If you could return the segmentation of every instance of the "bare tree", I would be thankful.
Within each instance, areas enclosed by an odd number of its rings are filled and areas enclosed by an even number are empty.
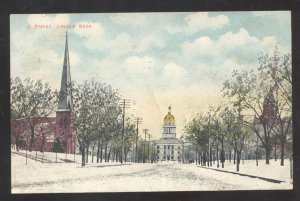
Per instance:
[[[282,167],[284,164],[284,156],[285,144],[287,139],[287,135],[292,128],[292,120],[291,116],[292,110],[292,77],[291,58],[291,54],[281,54],[276,47],[272,55],[270,56],[267,54],[263,55],[259,58],[260,66],[259,71],[262,76],[274,82],[274,89],[273,87],[274,95],[274,103],[276,115],[276,123],[273,129],[276,136],[280,142],[281,156],[280,154],[281,162]]]
[[[82,156],[82,166],[85,166],[86,160],[86,153],[88,150],[90,144],[95,141],[98,141],[98,148],[99,146],[99,138],[104,144],[107,149],[108,142],[113,138],[115,132],[118,128],[118,119],[120,115],[120,109],[118,106],[118,93],[109,86],[102,83],[92,81],[90,82],[86,81],[82,84],[77,85],[73,84],[72,89],[74,103],[74,107],[75,113],[73,121],[74,122],[73,126],[75,131]],[[107,153],[105,156],[107,162]]]
[[[34,129],[35,125],[40,122],[36,118],[48,118],[52,113],[54,111],[57,99],[56,98],[56,93],[52,91],[48,83],[44,83],[40,80],[36,81],[30,80],[30,78],[26,78],[25,80],[22,80],[18,77],[11,79],[11,111],[14,115],[15,119],[22,119],[27,122],[31,131],[29,149],[31,152],[35,137],[35,133]]]
[[[271,80],[264,79],[256,74],[252,71],[245,71],[239,72],[235,70],[232,75],[232,79],[224,81],[224,86],[223,90],[224,96],[229,98],[233,105],[233,106],[238,108],[241,117],[247,115],[252,116],[252,119],[247,118],[243,118],[243,123],[253,130],[253,131],[257,136],[266,150],[266,164],[269,164],[271,139],[273,127],[275,126],[276,121],[273,110],[275,109],[273,106],[274,98],[272,97],[274,84],[275,83],[269,82]],[[253,115],[255,119],[253,123]]]

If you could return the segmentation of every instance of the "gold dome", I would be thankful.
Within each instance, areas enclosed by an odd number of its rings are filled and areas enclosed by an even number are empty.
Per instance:
[[[168,114],[164,117],[164,124],[175,124],[175,118],[171,113],[171,106],[169,106],[168,110],[169,108],[169,110]]]

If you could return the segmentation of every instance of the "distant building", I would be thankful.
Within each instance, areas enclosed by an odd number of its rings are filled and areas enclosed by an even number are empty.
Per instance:
[[[264,126],[265,126],[269,135],[270,156],[271,158],[275,156],[275,151],[277,154],[277,152],[280,148],[280,143],[279,138],[280,138],[274,131],[274,129],[282,124],[286,126],[291,117],[283,117],[281,120],[279,116],[278,117],[277,105],[276,98],[275,100],[274,93],[274,88],[271,88],[268,93],[264,99],[262,111],[262,113],[259,117],[255,116],[254,117],[253,124],[254,126],[260,134],[262,136],[264,136],[263,131],[264,133]],[[262,158],[266,155],[265,150],[263,146],[259,146],[258,150],[259,156],[260,154]],[[291,151],[291,143],[287,143],[285,148],[286,150],[285,154],[289,154],[288,153],[287,151]],[[257,135],[255,132],[251,137],[253,141],[258,140]],[[290,135],[287,135],[288,140],[289,139]]]
[[[15,119],[13,113],[11,116],[11,128],[12,144],[18,144],[20,149],[29,149],[30,137],[32,130],[29,125],[29,120],[33,126],[35,135],[32,143],[31,150],[46,151],[52,151],[55,146],[59,147],[60,150],[66,153],[74,153],[75,149],[75,135],[71,128],[72,128],[73,105],[71,93],[69,86],[71,82],[71,77],[69,57],[68,44],[68,37],[66,32],[65,48],[63,68],[61,81],[60,96],[56,113],[56,117],[32,117],[31,119]]]
[[[182,145],[183,141],[176,138],[176,129],[175,118],[171,113],[171,106],[169,106],[169,110],[167,115],[164,117],[163,126],[163,131],[162,136],[159,140],[155,141],[156,159],[159,161],[181,161],[182,159]]]

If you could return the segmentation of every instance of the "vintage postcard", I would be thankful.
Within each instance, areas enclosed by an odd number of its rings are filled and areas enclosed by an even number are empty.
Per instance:
[[[291,13],[287,11],[242,12],[179,12],[145,13],[59,14],[14,14],[10,16],[11,94],[11,188],[12,194],[27,193],[114,192],[204,191],[293,189],[293,162],[291,33]]]

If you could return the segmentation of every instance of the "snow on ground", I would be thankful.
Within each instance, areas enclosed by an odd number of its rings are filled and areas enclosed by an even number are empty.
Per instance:
[[[290,174],[290,160],[285,158],[284,162],[284,166],[280,166],[280,160],[279,158],[276,162],[273,158],[267,166],[265,160],[259,160],[258,165],[257,167],[256,165],[256,161],[254,160],[248,160],[242,161],[241,159],[239,173],[250,175],[267,178],[283,181],[287,183],[291,183]],[[224,164],[224,168],[221,167],[221,163],[219,163],[219,168],[217,168],[217,163],[213,164],[211,168],[215,169],[228,171],[233,172],[237,172],[236,169],[236,164],[234,164],[232,160],[230,164],[227,160]]]
[[[67,157],[63,154],[58,154],[58,163],[55,163],[55,153],[45,153],[45,158],[49,162],[45,163],[29,159],[25,165],[26,160],[24,156],[12,152],[12,193],[47,193],[70,192],[126,192],[163,191],[190,191],[213,190],[253,190],[284,189],[291,189],[293,185],[289,182],[274,183],[255,178],[253,178],[216,171],[215,170],[198,167],[194,164],[182,164],[174,162],[169,162],[149,164],[131,164],[129,163],[121,165],[118,163],[89,163],[86,167],[82,168],[80,164],[81,156],[76,156],[76,163],[61,163],[64,159],[74,160],[74,155],[68,155]],[[266,171],[261,160],[259,167],[255,171],[251,166],[252,162],[245,161],[244,165],[241,164],[241,172],[245,173],[246,169],[246,163],[249,163],[249,172],[258,174],[269,173],[263,177],[279,179],[274,177],[275,173],[280,168],[280,176],[285,172],[289,176],[289,168],[287,165],[279,168],[271,163],[270,167]],[[228,171],[234,165],[224,164]],[[35,156],[35,152],[30,152],[31,157]],[[269,170],[274,167],[274,170]]]

